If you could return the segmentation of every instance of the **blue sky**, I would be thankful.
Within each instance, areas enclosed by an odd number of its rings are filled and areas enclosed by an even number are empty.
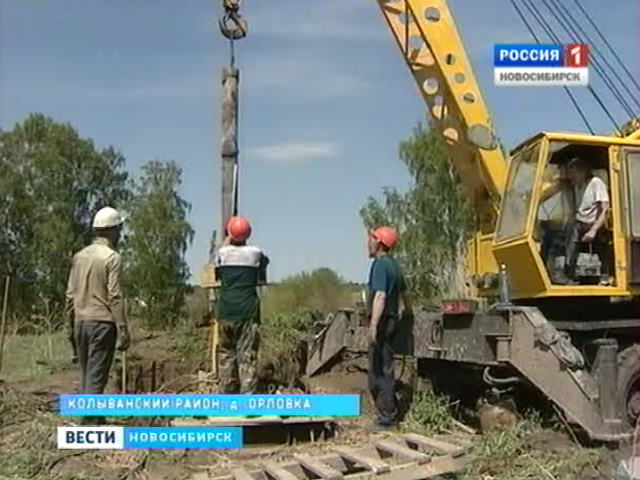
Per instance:
[[[253,242],[263,247],[271,257],[271,279],[322,266],[332,267],[350,280],[362,280],[368,265],[358,210],[368,196],[379,194],[383,186],[407,187],[408,178],[397,156],[397,145],[424,116],[424,105],[374,2],[367,0],[245,0],[242,10],[250,25],[250,35],[238,44],[238,62],[241,69],[241,212],[254,223]],[[190,220],[197,233],[186,258],[195,275],[206,258],[211,232],[219,223],[220,70],[228,60],[228,47],[217,30],[218,2],[199,0],[2,0],[2,53],[0,77],[0,127],[8,128],[34,111],[74,125],[83,136],[92,137],[99,146],[114,145],[124,153],[133,174],[149,159],[176,159],[184,169],[182,195],[193,204]],[[561,88],[514,89],[493,87],[492,44],[533,41],[507,0],[453,0],[449,2],[499,134],[509,148],[540,130],[585,130]],[[634,74],[638,74],[638,1],[617,0],[615,9],[598,0],[583,0],[584,5]],[[585,90],[577,94],[598,132],[610,132],[611,125]],[[595,89],[605,92],[596,78]],[[620,119],[622,110],[612,108]]]

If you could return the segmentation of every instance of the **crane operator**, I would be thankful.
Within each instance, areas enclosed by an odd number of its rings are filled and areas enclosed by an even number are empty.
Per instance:
[[[567,276],[570,283],[574,283],[580,243],[586,243],[591,245],[594,253],[599,256],[601,264],[601,285],[607,285],[610,280],[610,265],[609,251],[602,236],[604,227],[608,217],[609,205],[609,196],[607,186],[603,180],[593,174],[590,166],[584,159],[577,157],[569,161],[567,168],[568,176],[574,188],[576,210],[572,225],[569,231],[566,254],[567,264]]]
[[[569,221],[565,222],[564,212],[559,219],[549,218],[545,223],[541,255],[549,270],[553,283],[557,284],[572,285],[578,284],[576,270],[581,244],[589,244],[592,252],[598,255],[601,263],[601,285],[607,285],[610,281],[610,261],[609,252],[603,237],[603,228],[607,219],[609,207],[608,187],[603,180],[594,175],[588,162],[578,156],[560,166],[560,176],[542,194],[541,202],[549,201],[552,197],[560,195],[563,207],[559,210],[565,212],[569,208],[571,212]],[[564,269],[556,273],[552,267],[553,258],[563,252],[565,259]],[[562,237],[563,248],[559,249],[559,242]]]

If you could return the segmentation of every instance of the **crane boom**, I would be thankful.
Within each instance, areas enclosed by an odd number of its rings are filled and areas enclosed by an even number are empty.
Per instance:
[[[462,185],[469,195],[479,216],[479,231],[486,235],[493,232],[506,177],[508,164],[494,133],[490,116],[481,94],[454,21],[445,0],[378,0],[379,7],[414,78],[431,115],[449,147],[452,162],[459,175]]]

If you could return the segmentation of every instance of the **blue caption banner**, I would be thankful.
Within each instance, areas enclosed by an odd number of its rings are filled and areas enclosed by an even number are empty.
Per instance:
[[[564,49],[562,45],[555,45],[509,44],[496,44],[494,47],[494,67],[564,67]]]
[[[164,395],[61,395],[59,399],[59,413],[64,416],[134,416],[138,417],[153,416],[214,416],[236,417],[252,416],[337,416],[348,417],[359,416],[361,412],[360,395],[354,395],[183,395],[162,394]]]
[[[84,427],[58,427],[57,436],[58,449],[95,449],[156,450],[179,449],[216,450],[237,450],[243,447],[243,433],[241,427],[109,427],[105,426],[97,427],[82,426]]]

